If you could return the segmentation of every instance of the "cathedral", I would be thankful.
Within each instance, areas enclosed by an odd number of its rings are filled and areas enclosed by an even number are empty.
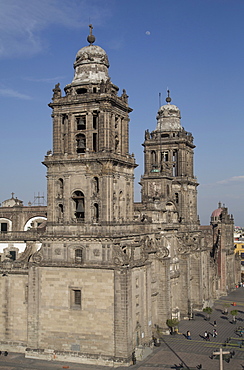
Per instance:
[[[25,353],[25,357],[111,366],[129,366],[136,348],[150,343],[154,335],[168,332],[166,321],[173,318],[181,319],[191,318],[194,312],[212,305],[213,300],[230,291],[238,279],[238,262],[235,257],[233,238],[234,220],[226,207],[221,205],[213,212],[208,226],[201,226],[197,214],[197,181],[193,169],[194,145],[193,136],[182,127],[180,109],[172,103],[169,92],[165,104],[158,109],[156,127],[152,132],[146,130],[143,144],[144,152],[144,172],[141,178],[141,202],[134,202],[134,170],[137,165],[133,154],[129,153],[129,115],[132,110],[128,104],[128,96],[125,90],[119,93],[119,88],[110,80],[108,55],[97,45],[90,24],[90,33],[87,38],[88,44],[78,51],[74,63],[74,77],[71,83],[64,87],[64,96],[58,83],[54,88],[51,104],[53,127],[53,149],[46,154],[43,162],[47,171],[47,206],[24,206],[22,202],[13,196],[0,205],[0,295],[0,350]]]

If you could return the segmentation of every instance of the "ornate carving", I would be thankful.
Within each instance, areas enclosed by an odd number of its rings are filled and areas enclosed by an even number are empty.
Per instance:
[[[159,247],[159,248],[156,253],[156,256],[160,259],[161,259],[165,258],[169,256],[169,252],[168,248],[164,247]]]
[[[94,256],[100,256],[100,250],[98,249],[94,249],[93,252]]]
[[[61,255],[61,249],[60,248],[56,248],[55,251],[54,251],[56,255]]]
[[[42,252],[40,250],[38,251],[37,252],[33,254],[32,259],[34,263],[38,264],[42,262],[43,258]]]
[[[183,233],[177,236],[179,248],[178,246],[178,252],[182,254],[186,253],[190,253],[192,251],[197,251],[199,248],[199,236],[196,234],[187,233]]]
[[[126,266],[130,264],[132,261],[131,255],[129,253],[128,249],[125,247],[121,247],[120,245],[116,245],[114,249],[114,264],[122,266]]]
[[[158,238],[156,241],[157,250],[156,253],[157,258],[162,259],[168,257],[170,252],[168,248],[165,246],[164,245],[164,238]]]
[[[96,63],[98,62],[107,66],[108,67],[109,67],[109,63],[107,55],[100,53],[96,50],[93,52],[91,51],[80,54],[77,58],[74,64],[75,68],[76,67],[80,64],[84,64],[92,62]]]
[[[36,250],[34,246],[31,244],[27,244],[27,245],[24,251],[17,260],[19,262],[21,262],[28,261],[30,257],[35,251]]]

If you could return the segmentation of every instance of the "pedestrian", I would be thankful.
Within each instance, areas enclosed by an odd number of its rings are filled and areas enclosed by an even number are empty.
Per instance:
[[[204,339],[207,340],[207,338],[208,332],[206,330],[204,334]]]
[[[134,366],[136,363],[136,358],[135,351],[133,351],[132,354],[132,362]]]
[[[206,340],[210,341],[210,335],[208,331],[207,333]]]
[[[217,333],[216,329],[213,329],[213,334],[212,335],[213,337],[217,337]]]
[[[186,338],[189,340],[191,340],[191,336],[190,331],[187,331]]]
[[[214,322],[214,327],[218,326],[217,325],[216,319]]]

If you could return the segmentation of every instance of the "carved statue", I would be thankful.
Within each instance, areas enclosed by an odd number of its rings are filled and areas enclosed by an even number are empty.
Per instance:
[[[53,100],[57,98],[60,98],[61,96],[61,94],[60,83],[57,83],[54,88],[53,91],[53,98],[52,98]]]

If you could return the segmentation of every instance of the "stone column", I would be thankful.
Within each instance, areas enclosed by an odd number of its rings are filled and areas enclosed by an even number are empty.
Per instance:
[[[161,328],[166,328],[166,320],[171,318],[171,299],[170,294],[171,296],[170,283],[170,271],[169,267],[170,263],[170,258],[163,258],[165,259],[156,260],[157,273],[158,289],[157,303],[158,307],[157,321],[156,324],[157,325]]]
[[[27,331],[27,343],[28,347],[34,349],[39,347],[39,267],[31,267],[29,271],[28,297],[28,308]]]
[[[131,272],[129,268],[122,268],[114,270],[114,283],[115,295],[114,318],[114,354],[115,358],[130,358],[133,350],[132,335],[132,324],[131,320],[132,316],[131,307],[132,298],[131,293]]]
[[[58,114],[54,114],[52,115],[53,119],[53,153],[56,154],[60,154],[61,142],[62,141],[60,137],[60,131],[61,133],[60,126],[61,116]]]

